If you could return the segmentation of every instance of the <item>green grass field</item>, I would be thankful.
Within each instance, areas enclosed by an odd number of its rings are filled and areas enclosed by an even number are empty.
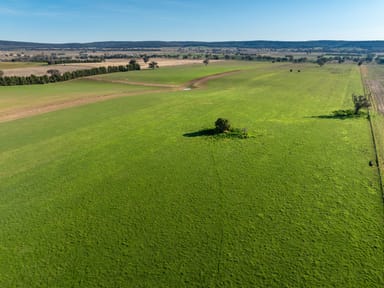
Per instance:
[[[156,83],[162,84],[179,85],[185,83],[191,80],[199,78],[218,73],[240,69],[249,69],[255,66],[255,64],[247,63],[241,63],[233,61],[229,61],[227,62],[221,62],[205,66],[201,64],[175,66],[171,67],[160,67],[159,69],[151,70],[133,71],[129,73],[114,73],[97,76],[98,79],[124,81]],[[271,67],[269,63],[258,63],[257,66],[261,69],[270,69]]]
[[[115,83],[111,83],[100,81],[94,81],[91,79],[81,79],[67,82],[63,82],[46,85],[13,86],[0,86],[0,114],[9,111],[16,109],[20,109],[63,101],[67,101],[104,95],[119,94],[127,94],[135,92],[158,89],[156,88],[140,86]]]
[[[0,287],[382,287],[384,283],[384,214],[377,173],[368,163],[374,156],[368,122],[365,118],[339,120],[329,116],[333,110],[351,108],[350,94],[362,92],[359,69],[351,65],[300,66],[301,72],[289,73],[290,65],[246,64],[243,72],[208,82],[204,88],[121,98],[0,124]],[[185,137],[203,129],[211,128],[218,117],[228,117],[235,127],[248,129],[251,137],[247,139],[218,139],[205,136]],[[142,82],[179,83],[206,75],[198,69],[188,72],[177,80],[167,80],[181,74],[177,67],[136,73]],[[242,62],[207,66],[214,73],[242,68]],[[62,85],[84,85],[76,82],[68,82]]]
[[[0,62],[0,70],[5,69],[23,68],[27,68],[34,67],[43,66],[47,65],[47,63],[41,62]]]

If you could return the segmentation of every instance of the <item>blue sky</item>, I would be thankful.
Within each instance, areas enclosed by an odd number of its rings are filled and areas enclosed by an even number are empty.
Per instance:
[[[66,42],[118,41],[163,40],[225,41],[232,40],[325,40],[384,40],[384,0],[239,0],[235,1],[217,0],[113,0],[106,1],[93,0],[0,0],[0,40],[6,40],[61,43]]]

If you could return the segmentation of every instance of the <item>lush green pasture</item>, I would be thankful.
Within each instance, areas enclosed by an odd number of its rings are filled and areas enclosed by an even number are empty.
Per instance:
[[[39,62],[0,62],[0,70],[5,69],[24,68],[36,67],[41,66],[47,65],[47,63]]]
[[[0,287],[382,287],[384,283],[383,205],[379,191],[377,171],[367,164],[374,157],[367,119],[336,119],[329,116],[332,111],[351,107],[350,94],[362,90],[358,67],[345,65],[301,66],[301,73],[290,73],[288,67],[270,64],[212,81],[203,89],[128,97],[55,112],[0,125]],[[206,136],[188,137],[184,135],[212,127],[217,117],[228,117],[237,128],[246,127],[252,137],[248,139],[213,139]]]
[[[243,63],[228,61],[229,62],[213,63],[206,66],[202,64],[184,65],[169,67],[160,67],[159,69],[151,70],[133,71],[129,73],[116,73],[97,76],[97,78],[108,80],[128,81],[137,82],[142,82],[177,85],[185,83],[191,80],[218,73],[240,69],[248,69],[256,65],[260,68],[271,68],[269,63],[267,64],[263,63],[255,64],[245,62]]]
[[[26,108],[36,106],[63,101],[68,101],[83,98],[107,95],[116,94],[126,94],[140,91],[149,90],[155,88],[112,83],[109,83],[101,81],[95,81],[88,79],[82,79],[73,81],[42,85],[7,86],[0,86],[0,114],[10,110]]]

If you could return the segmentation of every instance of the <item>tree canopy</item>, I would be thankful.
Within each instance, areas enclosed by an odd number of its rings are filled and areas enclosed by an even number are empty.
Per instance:
[[[148,67],[151,69],[159,68],[159,66],[157,62],[153,61],[150,62]]]
[[[353,94],[352,96],[352,100],[354,104],[355,109],[354,113],[357,114],[359,113],[360,109],[365,108],[369,108],[371,105],[368,98],[364,95],[357,95]]]
[[[218,118],[215,122],[215,127],[217,132],[220,133],[228,132],[229,131],[231,126],[229,120],[227,119],[222,118]]]

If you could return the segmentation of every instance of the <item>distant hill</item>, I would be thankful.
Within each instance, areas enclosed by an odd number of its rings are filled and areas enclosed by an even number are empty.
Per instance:
[[[375,52],[384,52],[384,41],[335,41],[331,40],[309,41],[238,41],[216,42],[177,41],[113,41],[103,42],[81,43],[67,43],[61,44],[39,43],[8,41],[0,41],[0,49],[4,50],[7,49],[93,49],[127,49],[150,48],[185,47],[229,48],[236,48],[279,49],[317,49],[323,51],[352,51]]]

